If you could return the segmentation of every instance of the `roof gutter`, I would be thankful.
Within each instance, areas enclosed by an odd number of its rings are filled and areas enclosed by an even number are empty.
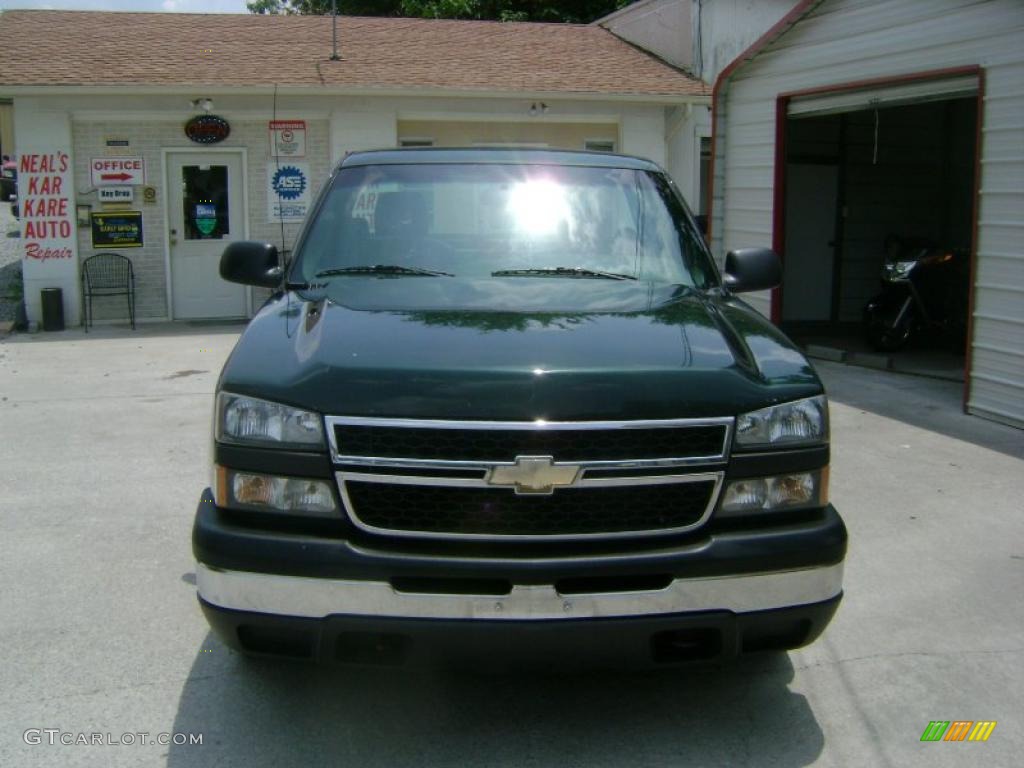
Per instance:
[[[764,49],[784,34],[810,12],[825,0],[800,0],[791,10],[727,65],[718,75],[713,86],[711,95],[712,121],[711,155],[706,206],[708,221],[708,239],[713,242],[714,234],[714,225],[715,165],[718,143],[725,136],[720,124],[722,112],[721,100],[733,75],[743,66],[754,59]]]
[[[585,91],[525,91],[437,88],[389,88],[312,85],[305,86],[278,86],[278,95],[318,96],[325,95],[340,96],[488,98],[539,100],[600,101],[668,105],[676,106],[687,103],[708,105],[712,97],[702,94],[653,94]],[[169,95],[192,94],[199,90],[210,96],[273,94],[274,85],[211,86],[205,83],[166,85],[0,85],[0,98],[20,97],[40,97],[64,95]]]

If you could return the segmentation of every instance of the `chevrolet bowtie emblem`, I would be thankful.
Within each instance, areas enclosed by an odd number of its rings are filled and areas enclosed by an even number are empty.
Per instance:
[[[490,469],[486,478],[487,483],[494,486],[514,486],[516,494],[552,494],[555,487],[573,485],[576,481],[581,469],[579,465],[555,465],[552,456],[517,456],[514,465],[496,466]]]

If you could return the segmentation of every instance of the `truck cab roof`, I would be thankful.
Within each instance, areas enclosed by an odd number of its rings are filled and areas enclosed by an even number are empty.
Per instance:
[[[341,168],[387,164],[510,164],[597,167],[626,169],[659,172],[661,168],[652,161],[628,155],[600,152],[506,147],[440,148],[416,148],[384,149],[352,152],[339,163]]]

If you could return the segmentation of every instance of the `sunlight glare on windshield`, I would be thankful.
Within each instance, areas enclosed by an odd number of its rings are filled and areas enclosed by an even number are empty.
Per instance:
[[[553,234],[558,226],[569,219],[570,213],[564,186],[549,180],[530,180],[515,184],[509,192],[507,208],[517,230],[533,236],[541,236]]]

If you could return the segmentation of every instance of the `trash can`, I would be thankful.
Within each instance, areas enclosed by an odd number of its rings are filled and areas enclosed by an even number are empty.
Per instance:
[[[62,292],[62,288],[45,288],[41,290],[42,324],[42,331],[59,331],[65,329]]]

